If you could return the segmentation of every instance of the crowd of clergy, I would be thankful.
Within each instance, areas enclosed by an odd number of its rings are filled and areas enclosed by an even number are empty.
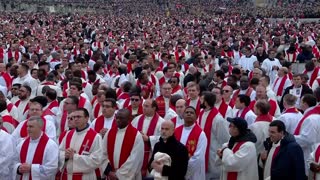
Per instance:
[[[38,13],[25,14],[17,12],[0,14],[0,179],[43,180],[47,179],[78,180],[117,180],[165,179],[208,180],[305,180],[320,180],[320,31],[317,23],[303,23],[294,18],[277,22],[261,17],[255,18],[231,12],[227,18],[221,14],[201,17],[179,12],[164,13],[154,12],[160,16],[145,14],[126,16],[106,16],[94,14],[71,14],[65,15]]]

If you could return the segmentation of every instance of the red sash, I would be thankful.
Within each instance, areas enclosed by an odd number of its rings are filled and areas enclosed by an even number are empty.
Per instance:
[[[312,87],[312,85],[315,80],[316,79],[317,79],[319,72],[319,67],[316,67],[313,71],[310,78],[309,82],[309,86]],[[307,72],[305,69],[304,74],[307,74]]]
[[[92,107],[97,100],[97,96],[95,95],[91,101],[91,102]]]
[[[279,152],[280,148],[280,146],[276,147],[272,156],[271,167],[273,166],[274,161],[273,161],[275,157],[276,157]],[[271,172],[272,167],[270,170]],[[279,141],[279,143],[280,143],[280,142]]]
[[[278,87],[277,92],[277,96],[282,96],[282,95],[284,88],[285,83],[287,79],[287,75],[285,75],[281,80],[280,85]],[[275,87],[277,83],[279,80],[279,78],[277,78],[274,84],[273,90],[274,88],[275,90]]]
[[[6,72],[2,72],[1,74],[4,79],[6,83],[7,88],[10,89],[12,84],[12,77]]]
[[[51,102],[47,109],[51,109],[50,110],[55,107],[59,107],[59,104],[57,100],[55,100]]]
[[[179,61],[179,57],[180,59],[179,52],[177,51],[175,51],[175,57],[177,64]],[[185,57],[185,55],[184,51],[181,51],[181,57]]]
[[[29,108],[29,104],[27,104],[24,109],[23,114],[26,113],[26,112]],[[18,108],[20,104],[21,100],[19,99],[15,104],[16,107]]]
[[[50,110],[52,109],[47,108],[47,109],[43,111],[42,116],[51,115],[49,116],[54,116],[55,114]]]
[[[273,120],[273,116],[272,116],[269,114],[265,115],[261,115],[257,116],[256,120],[254,121],[257,122],[263,121],[267,122],[271,122]]]
[[[105,117],[102,115],[100,116],[96,119],[94,130],[98,133],[104,128],[104,124],[105,120],[104,122]],[[112,128],[115,127],[117,127],[115,118],[114,117],[112,124]]]
[[[99,115],[101,105],[98,103],[94,106],[94,116],[96,119]]]
[[[298,113],[299,111],[297,108],[293,107],[294,108],[289,108],[284,111],[284,113]]]
[[[123,108],[126,108],[130,105],[131,101],[130,103],[130,98],[129,98],[125,100],[123,104]]]
[[[302,118],[299,122],[295,130],[294,135],[299,135],[300,133],[300,131],[302,127],[303,122],[307,119],[305,118],[308,118],[310,115],[315,114],[320,114],[320,106],[316,106],[316,107],[310,110],[306,113],[304,114]]]
[[[90,127],[86,134],[83,140],[80,148],[78,152],[76,152],[80,155],[85,151],[90,152],[91,147],[95,138],[95,136],[98,134],[92,129]],[[69,130],[66,136],[65,147],[65,149],[69,149],[70,147],[71,142],[74,132],[75,134],[75,129],[74,129],[70,131]],[[72,179],[73,180],[82,180],[82,172],[73,172]],[[66,167],[62,176],[62,180],[66,180],[68,179],[67,174],[67,169]],[[96,174],[98,173],[96,170]],[[99,175],[100,177],[100,174]]]
[[[130,98],[130,97],[129,93],[125,92],[122,92],[118,97],[118,101],[120,99],[124,99],[124,100],[128,98]]]
[[[237,180],[237,178],[238,172],[228,172],[227,176],[227,180]],[[233,148],[232,150],[234,154],[235,153],[236,153],[245,142],[238,142]]]
[[[2,118],[3,122],[5,122],[9,123],[15,127],[16,128],[18,126],[19,122],[10,115],[3,115]]]
[[[162,85],[162,83],[163,85],[166,81],[164,77],[161,77],[159,80],[159,84],[161,88]]]
[[[63,139],[68,131],[66,130],[67,131],[63,131],[60,135],[58,140],[59,144],[60,145]]]
[[[10,103],[7,105],[7,109],[9,113],[10,113],[13,107],[13,103]]]
[[[226,117],[226,113],[228,108],[228,106],[224,101],[223,99],[219,107],[219,109],[218,109],[220,113],[223,117],[224,119]]]
[[[163,96],[160,96],[156,98],[156,100],[158,107],[158,114],[162,117],[164,117],[166,113],[165,100]]]
[[[4,49],[2,48],[0,48],[0,54],[1,64],[3,62],[4,54]]]
[[[86,101],[86,99],[84,97],[80,96],[78,106],[80,108],[84,108]]]
[[[60,122],[60,132],[64,132],[65,130],[65,125],[67,121],[67,117],[68,115],[67,111],[63,111],[63,112]]]
[[[201,107],[200,109],[200,107],[201,103],[199,98],[198,97],[196,108],[195,106],[196,112],[196,114],[200,114]],[[189,106],[190,106],[191,101],[190,97],[188,100],[187,98],[186,105]]]
[[[185,146],[187,147],[189,155],[189,158],[193,156],[197,146],[201,132],[202,132],[202,130],[198,124],[195,124],[195,125],[191,131],[189,135]],[[174,134],[176,138],[176,139],[180,141],[181,139],[183,128],[185,126],[179,126],[179,127],[175,129],[175,133]]]
[[[151,151],[150,146],[146,143],[145,142],[144,151],[144,158],[142,168],[142,176],[145,176],[148,168],[148,163],[150,152]],[[144,133],[148,136],[150,136],[154,135],[157,123],[159,119],[159,115],[160,114],[156,113],[151,120],[149,127],[146,133]],[[141,132],[143,131],[143,126],[145,115],[143,114],[139,119],[138,121],[137,130]]]
[[[126,161],[130,155],[131,152],[133,148],[136,136],[138,132],[137,129],[135,129],[129,122],[129,125],[127,127],[124,138],[122,144],[120,155],[119,163],[118,168],[115,168],[114,163],[114,158],[115,142],[118,129],[117,127],[114,127],[109,130],[107,140],[107,150],[110,164],[113,170],[120,168]]]
[[[18,61],[20,56],[19,51],[15,51],[14,56],[15,60]]]
[[[240,110],[237,112],[236,117],[240,117],[244,119],[245,119],[245,115],[251,110],[250,107],[245,107],[247,108],[244,108],[240,116],[239,115]]]
[[[32,164],[38,164],[42,165],[43,158],[44,154],[45,148],[49,140],[48,136],[44,133],[43,133],[36,148],[35,152],[33,157]],[[22,163],[26,163],[26,161],[28,149],[30,142],[30,137],[28,137],[23,143],[21,148],[20,157],[20,162]],[[32,178],[31,176],[31,172],[30,171],[29,180],[33,179]],[[22,180],[22,177],[21,178]]]
[[[296,52],[292,53],[290,53],[286,52],[286,54],[288,58],[287,60],[290,62],[294,63],[296,60],[297,53]],[[290,58],[290,55],[292,55],[292,58]]]
[[[23,138],[28,136],[27,127],[27,125],[28,119],[27,119],[22,126],[20,130],[20,137]],[[43,126],[42,129],[43,133],[45,133],[46,127],[46,120],[42,117],[43,122]]]
[[[174,123],[174,127],[176,127],[177,121],[177,117],[175,117],[170,120]]]
[[[204,127],[202,128],[206,135],[208,141],[206,142],[209,142],[207,146],[206,153],[205,158],[206,156],[206,171],[208,167],[209,156],[209,152],[211,140],[211,133],[212,125],[214,121],[214,119],[219,112],[214,106],[210,111],[206,120]],[[199,117],[198,122],[201,127],[201,125],[202,117],[204,113],[204,110],[202,110],[199,115]]]

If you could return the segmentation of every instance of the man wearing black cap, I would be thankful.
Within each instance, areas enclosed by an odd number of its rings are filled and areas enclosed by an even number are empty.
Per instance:
[[[241,118],[237,117],[235,118],[226,118],[230,122],[229,131],[231,137],[228,143],[225,143],[222,147],[222,149],[217,150],[217,154],[220,158],[218,160],[222,165],[222,173],[220,179],[223,180],[231,179],[244,180],[258,180],[258,171],[256,150],[255,146],[255,142],[257,141],[256,137],[248,128],[247,121]]]

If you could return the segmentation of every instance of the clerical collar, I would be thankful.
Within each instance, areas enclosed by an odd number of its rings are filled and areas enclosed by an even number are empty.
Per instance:
[[[195,123],[194,123],[190,126],[184,126],[185,129],[192,129],[195,125]]]
[[[76,128],[76,132],[81,132],[88,128],[89,126],[88,122],[86,126],[86,127],[82,129],[78,130],[80,129]]]
[[[274,61],[276,59],[272,58],[269,58],[270,61]]]
[[[251,58],[252,55],[248,55],[250,56],[246,56],[246,58]]]

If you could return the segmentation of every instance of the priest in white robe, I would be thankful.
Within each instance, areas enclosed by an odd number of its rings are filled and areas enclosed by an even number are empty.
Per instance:
[[[141,180],[141,170],[143,162],[144,154],[144,142],[142,136],[130,123],[130,111],[127,109],[122,109],[117,112],[115,119],[117,126],[110,129],[103,140],[103,146],[102,144],[103,152],[103,157],[105,161],[108,160],[107,170],[103,174],[109,178],[113,178],[129,180]]]
[[[16,119],[20,122],[26,119],[27,117],[27,112],[29,108],[28,104],[30,99],[31,93],[31,88],[29,86],[25,85],[24,85],[20,87],[19,92],[19,99],[15,104],[18,110],[18,117],[20,118]]]
[[[239,180],[258,180],[258,173],[257,158],[256,149],[254,144],[257,140],[255,136],[251,131],[247,129],[247,123],[244,119],[236,117],[237,118],[226,118],[230,123],[229,130],[231,137],[228,143],[225,143],[222,148],[217,151],[217,163],[222,165],[221,171],[222,171],[221,175],[220,180],[226,180],[231,178]]]
[[[22,178],[22,180],[29,180],[30,175],[32,179],[40,179],[47,180],[55,179],[55,175],[58,167],[58,154],[59,152],[57,144],[46,135],[42,130],[43,123],[42,118],[38,116],[34,116],[29,119],[28,124],[28,135],[30,136],[20,143],[17,147],[17,151],[19,156],[19,160],[14,166],[13,174],[15,178]]]
[[[277,74],[277,72],[282,66],[279,60],[275,58],[276,56],[276,51],[273,49],[269,49],[268,53],[269,57],[270,58],[265,59],[260,67],[266,71],[266,75],[270,77],[270,84],[273,84],[276,78]]]
[[[101,177],[101,173],[99,170],[103,158],[102,147],[102,140],[100,135],[90,128],[88,122],[89,118],[89,114],[87,110],[83,108],[80,108],[73,112],[73,116],[75,122],[76,128],[68,132],[63,139],[61,143],[59,148],[60,152],[59,157],[59,168],[63,180],[78,178],[89,180],[95,180],[99,177]]]
[[[0,177],[8,177],[8,178],[13,176],[13,169],[14,161],[16,161],[18,157],[16,151],[16,144],[14,138],[9,134],[3,130],[2,131],[3,121],[1,117],[0,118],[0,162]]]
[[[196,123],[197,117],[196,113],[196,109],[190,106],[185,109],[184,116],[184,125],[178,127],[175,131],[175,135],[178,141],[179,141],[187,147],[189,155],[189,159],[187,173],[185,177],[188,180],[206,180],[206,174],[205,170],[206,162],[205,157],[208,141],[207,143],[207,138],[205,134],[202,130],[200,126]]]

